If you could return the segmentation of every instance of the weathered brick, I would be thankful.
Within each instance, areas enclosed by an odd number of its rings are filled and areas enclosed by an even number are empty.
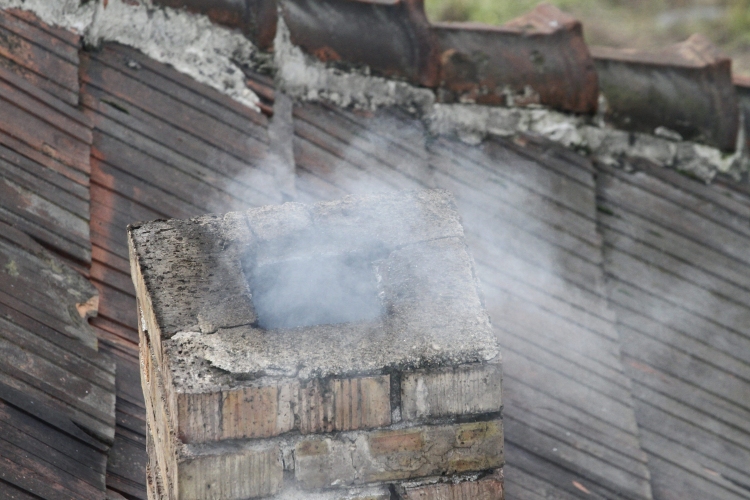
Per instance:
[[[146,468],[146,481],[148,500],[164,500],[170,498],[164,487],[162,479],[158,471],[158,465],[156,462],[156,453],[154,440],[150,426],[146,424],[146,445],[148,458]]]
[[[406,429],[344,434],[335,437],[312,437],[298,442],[295,451],[296,462],[295,475],[305,489],[313,489],[392,481],[448,474],[457,474],[499,468],[503,465],[502,421],[483,422],[438,426],[423,426]]]
[[[343,431],[383,427],[391,424],[390,391],[390,377],[387,375],[346,379],[314,379],[301,384],[296,380],[284,379],[270,382],[265,385],[255,385],[230,389],[216,388],[216,392],[190,393],[179,392],[165,379],[170,374],[154,371],[155,363],[150,362],[152,354],[143,356],[143,378],[147,381],[154,376],[161,376],[164,384],[164,398],[171,415],[171,425],[175,433],[183,443],[200,443],[225,439],[270,438],[295,429],[295,422],[299,423],[299,429],[303,434]],[[140,348],[147,351],[150,343],[143,334]]]
[[[288,431],[294,428],[294,419],[293,406],[296,402],[296,393],[299,384],[295,381],[285,381],[274,385],[257,387],[248,387],[222,392],[222,417],[221,438],[261,438],[275,436]]]
[[[299,405],[300,431],[305,434],[325,432],[342,431],[381,427],[390,425],[391,418],[390,397],[390,376],[367,377],[351,379],[329,379],[323,380],[315,379],[308,382],[300,388]]]
[[[498,363],[482,364],[466,365],[450,368],[431,370],[421,370],[403,374],[401,383],[402,397],[402,415],[404,419],[409,420],[455,415],[479,414],[499,412],[502,408],[501,392],[502,378],[502,366]]]
[[[226,439],[253,438],[268,438],[290,431],[294,426],[294,418],[292,406],[296,401],[297,381],[280,381],[269,385],[244,387],[228,390],[218,390],[212,393],[177,393],[173,395],[177,412],[175,428],[180,439],[186,443],[196,443]]]
[[[162,396],[163,390],[159,374],[154,371],[154,359],[144,340],[143,330],[139,329],[141,338],[140,346],[141,376],[141,383],[144,395],[148,436],[154,446],[149,455],[150,463],[155,477],[161,478],[161,486],[162,496],[168,499],[176,498],[176,492],[173,485],[170,481],[176,468],[176,455],[175,444],[171,436],[169,411]]]
[[[283,483],[283,469],[280,463],[280,453],[277,445],[269,444],[257,449],[249,449],[238,452],[196,457],[178,464],[178,488],[180,500],[237,499],[253,498],[271,495],[280,491]]]
[[[448,482],[412,487],[408,487],[404,488],[400,495],[403,500],[504,500],[504,487],[502,473],[499,472],[475,481],[465,481],[456,483]]]
[[[173,406],[176,410],[173,424],[175,432],[181,441],[187,443],[221,439],[222,414],[218,411],[221,407],[222,393],[175,394],[168,386],[165,390],[167,398],[174,400]]]
[[[252,447],[216,448],[212,451],[200,451],[189,447],[180,442],[171,426],[173,419],[167,406],[160,372],[153,370],[154,360],[152,356],[150,362],[141,364],[143,368],[151,367],[150,373],[142,378],[146,407],[148,429],[154,444],[150,457],[155,457],[154,472],[160,478],[165,497],[183,500],[197,500],[218,498],[227,499],[245,499],[274,494],[280,490],[283,482],[283,467],[278,443],[271,442],[257,444]]]

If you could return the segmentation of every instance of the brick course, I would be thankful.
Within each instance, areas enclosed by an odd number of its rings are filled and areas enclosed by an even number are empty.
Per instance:
[[[502,411],[501,395],[502,371],[500,363],[481,365],[466,365],[444,369],[424,370],[402,374],[402,414],[404,419],[411,420],[435,417],[491,413]]]
[[[312,489],[402,480],[437,475],[448,475],[499,468],[503,463],[503,437],[501,420],[439,426],[420,426],[406,429],[386,430],[332,437],[313,437],[300,441],[295,448],[296,463],[295,478],[307,489]]]
[[[504,490],[502,473],[496,472],[491,475],[475,481],[466,481],[455,483],[445,482],[421,486],[409,487],[404,488],[400,495],[401,500],[503,500]]]

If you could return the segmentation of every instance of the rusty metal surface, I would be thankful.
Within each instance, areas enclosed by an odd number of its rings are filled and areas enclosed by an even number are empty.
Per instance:
[[[655,52],[593,47],[591,51],[595,61],[602,91],[608,102],[607,119],[617,127],[633,131],[651,133],[662,127],[678,133],[683,139],[696,141],[728,151],[735,149],[739,124],[739,112],[737,95],[731,78],[731,60],[723,55],[703,36],[695,35],[685,41]]]
[[[441,57],[441,80],[439,99],[443,102],[467,102],[492,105],[516,105],[541,104],[557,109],[581,113],[590,113],[596,111],[598,95],[597,73],[583,38],[581,23],[550,5],[544,3],[528,14],[499,27],[468,23],[439,23],[432,26],[439,42]]]
[[[276,31],[277,17],[277,7],[276,0],[154,0],[154,4],[175,8],[184,8],[189,11],[206,15],[214,22],[225,26],[242,30],[245,35],[262,50],[269,50],[272,46]]]
[[[389,77],[403,78],[413,83],[429,87],[436,87],[438,76],[438,55],[421,0],[281,0],[282,13],[291,35],[292,42],[324,62],[342,62],[357,65],[366,65],[377,74]]]

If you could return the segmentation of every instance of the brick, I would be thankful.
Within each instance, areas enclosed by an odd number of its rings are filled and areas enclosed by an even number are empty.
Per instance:
[[[405,487],[400,494],[401,500],[504,500],[504,486],[502,472],[497,472],[489,476],[476,480],[465,481],[456,483],[446,482],[414,487]]]
[[[283,468],[279,443],[271,442],[226,448],[193,448],[183,445],[177,438],[170,424],[173,420],[164,398],[164,389],[159,371],[152,370],[148,377],[142,377],[149,434],[154,444],[148,456],[154,471],[153,476],[159,478],[166,498],[185,500],[198,500],[218,498],[227,499],[241,499],[261,497],[277,493],[283,485]],[[152,357],[150,367],[154,365]]]
[[[146,481],[148,500],[162,500],[170,498],[164,487],[162,479],[158,471],[158,465],[156,462],[156,453],[154,440],[150,426],[147,423],[146,438],[146,446],[148,458],[146,468]]]
[[[660,128],[677,133],[682,139],[699,142],[727,151],[735,150],[739,125],[739,112],[738,101],[731,75],[731,59],[725,56],[702,35],[694,35],[685,41],[654,52],[596,47],[590,48],[599,74],[601,90],[607,101],[606,119],[619,128],[635,132],[658,133]]]
[[[378,0],[280,0],[281,10],[285,22],[289,29],[292,43],[325,62],[344,62],[367,66],[380,75],[402,77],[413,83],[429,87],[436,87],[438,74],[437,52],[421,0],[396,0],[385,2]]]
[[[473,23],[436,23],[432,28],[438,40],[441,56],[441,80],[438,95],[439,101],[514,106],[541,104],[557,109],[580,113],[591,113],[596,110],[599,92],[597,74],[582,33],[581,23],[553,6],[544,3],[531,12],[502,26],[492,26]]]
[[[296,462],[295,477],[305,489],[312,489],[412,479],[431,476],[481,471],[502,467],[503,462],[502,421],[492,421],[441,426],[424,426],[398,430],[387,430],[364,433],[343,434],[336,437],[313,437],[301,440],[295,447]]]
[[[177,454],[176,445],[170,426],[170,414],[163,398],[163,388],[159,374],[154,371],[154,360],[149,351],[142,348],[145,342],[141,341],[140,357],[142,374],[141,381],[144,397],[148,436],[154,444],[149,454],[149,463],[153,470],[155,477],[161,478],[161,489],[166,498],[176,498],[176,493],[173,482],[169,482],[176,470],[176,458]]]
[[[244,450],[240,452],[196,457],[179,464],[178,477],[179,477],[178,488],[180,500],[203,499],[239,499],[254,498],[272,495],[280,491],[283,481],[283,469],[280,463],[280,453],[277,445],[268,445],[256,450]]]
[[[160,376],[164,382],[164,399],[171,415],[171,426],[181,442],[189,444],[232,439],[259,439],[273,437],[297,429],[304,434],[343,431],[383,427],[391,424],[390,379],[388,375],[347,379],[330,378],[322,380],[316,379],[302,383],[292,379],[271,380],[263,385],[259,384],[231,389],[218,386],[214,392],[188,393],[179,392],[169,380],[170,373],[155,372],[156,362],[146,352],[150,343],[143,335],[140,345],[143,350],[142,363],[143,379],[148,382],[153,377]]]
[[[274,385],[259,387],[249,387],[222,392],[222,431],[221,438],[261,438],[275,436],[293,429],[294,425],[294,419],[293,406],[296,401],[296,392],[298,385],[295,381],[286,381]]]
[[[402,417],[406,420],[422,419],[436,417],[491,413],[499,412],[502,408],[501,390],[502,382],[502,366],[498,364],[478,364],[432,370],[422,370],[404,373],[401,380],[402,401]]]
[[[176,431],[181,440],[186,443],[196,443],[226,439],[265,438],[276,436],[294,429],[294,417],[292,406],[296,401],[297,382],[287,380],[267,385],[244,387],[228,390],[219,390],[213,393],[177,393],[173,395],[177,410]]]
[[[299,407],[300,430],[303,434],[375,428],[390,425],[391,421],[390,394],[390,376],[383,376],[348,379],[327,379],[322,381],[317,379],[308,382],[300,388]]]
[[[379,485],[360,488],[352,488],[336,490],[323,491],[312,493],[301,490],[295,487],[285,488],[284,491],[274,498],[274,500],[299,500],[303,499],[308,500],[392,500],[390,489],[385,485]]]

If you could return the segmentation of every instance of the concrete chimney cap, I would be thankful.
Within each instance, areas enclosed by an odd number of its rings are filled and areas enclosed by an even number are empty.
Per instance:
[[[426,190],[379,196],[355,197],[308,206],[292,203],[219,216],[208,216],[187,221],[156,221],[129,227],[133,276],[142,306],[151,318],[148,336],[157,343],[180,391],[198,392],[218,386],[233,386],[268,377],[294,377],[305,379],[341,375],[386,373],[393,370],[446,366],[499,360],[499,348],[484,307],[452,194],[441,190]]]

